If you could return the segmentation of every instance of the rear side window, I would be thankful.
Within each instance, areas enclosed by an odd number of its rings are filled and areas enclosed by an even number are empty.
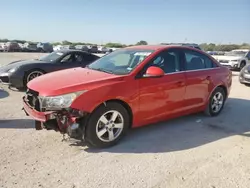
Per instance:
[[[84,55],[83,53],[83,61],[92,62],[98,59],[100,58],[94,55],[88,54]]]
[[[217,66],[210,58],[205,55],[195,51],[189,50],[185,50],[184,52],[186,63],[186,70],[193,70],[206,69],[213,68]]]

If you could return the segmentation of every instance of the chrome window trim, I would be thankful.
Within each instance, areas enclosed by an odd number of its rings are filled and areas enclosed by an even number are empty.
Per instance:
[[[176,74],[183,73],[194,72],[201,71],[212,70],[221,68],[219,67],[214,67],[212,68],[199,69],[195,70],[188,70],[180,71],[169,73],[165,73],[164,75]]]

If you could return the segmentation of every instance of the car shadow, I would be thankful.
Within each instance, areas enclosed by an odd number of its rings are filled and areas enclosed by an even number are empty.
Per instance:
[[[5,98],[9,96],[9,93],[3,89],[0,88],[0,99]]]
[[[34,129],[35,127],[35,125],[34,120],[28,119],[3,119],[5,120],[0,120],[0,129]]]
[[[250,109],[250,101],[241,99],[229,98],[223,110],[219,116],[215,117],[207,117],[201,113],[187,116],[148,126],[131,130],[129,134],[117,145],[110,148],[103,149],[83,148],[83,150],[93,153],[105,152],[118,153],[152,153],[169,152],[185,150],[201,146],[225,138],[236,135],[250,137],[249,130],[250,132],[250,118],[248,109]],[[76,143],[75,146],[83,146]]]

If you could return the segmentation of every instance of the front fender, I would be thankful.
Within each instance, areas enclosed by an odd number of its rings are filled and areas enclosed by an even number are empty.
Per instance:
[[[138,87],[137,82],[122,82],[114,84],[100,87],[87,91],[81,95],[76,99],[75,99],[71,105],[71,108],[77,109],[86,112],[90,113],[101,104],[106,101],[111,100],[120,100],[128,104],[130,107],[132,111],[137,111],[139,102],[138,97],[138,89],[135,87]]]

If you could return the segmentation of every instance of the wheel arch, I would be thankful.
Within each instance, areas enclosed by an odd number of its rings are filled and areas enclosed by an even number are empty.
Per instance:
[[[226,97],[228,97],[228,92],[226,87],[224,86],[226,85],[220,84],[222,85],[218,85],[217,88],[216,86],[214,90],[219,87],[223,89],[225,93]]]
[[[211,91],[208,96],[206,103],[205,107],[206,105],[207,107],[207,103],[208,103],[211,96],[216,89],[217,88],[219,87],[223,89],[225,93],[227,99],[228,97],[228,93],[227,88],[223,83],[219,83],[221,84],[216,85]]]
[[[130,118],[129,120],[130,126],[129,124],[130,129],[132,127],[133,119],[133,114],[132,109],[128,103],[123,100],[119,99],[109,99],[105,101],[98,105],[91,113],[98,108],[103,105],[104,105],[105,107],[106,103],[113,102],[115,102],[120,104],[126,109],[128,113]]]
[[[31,68],[29,69],[28,69],[24,71],[23,84],[26,85],[27,83],[26,84],[26,79],[29,73],[33,72],[34,71],[39,71],[44,73],[45,75],[47,72],[41,68]]]

